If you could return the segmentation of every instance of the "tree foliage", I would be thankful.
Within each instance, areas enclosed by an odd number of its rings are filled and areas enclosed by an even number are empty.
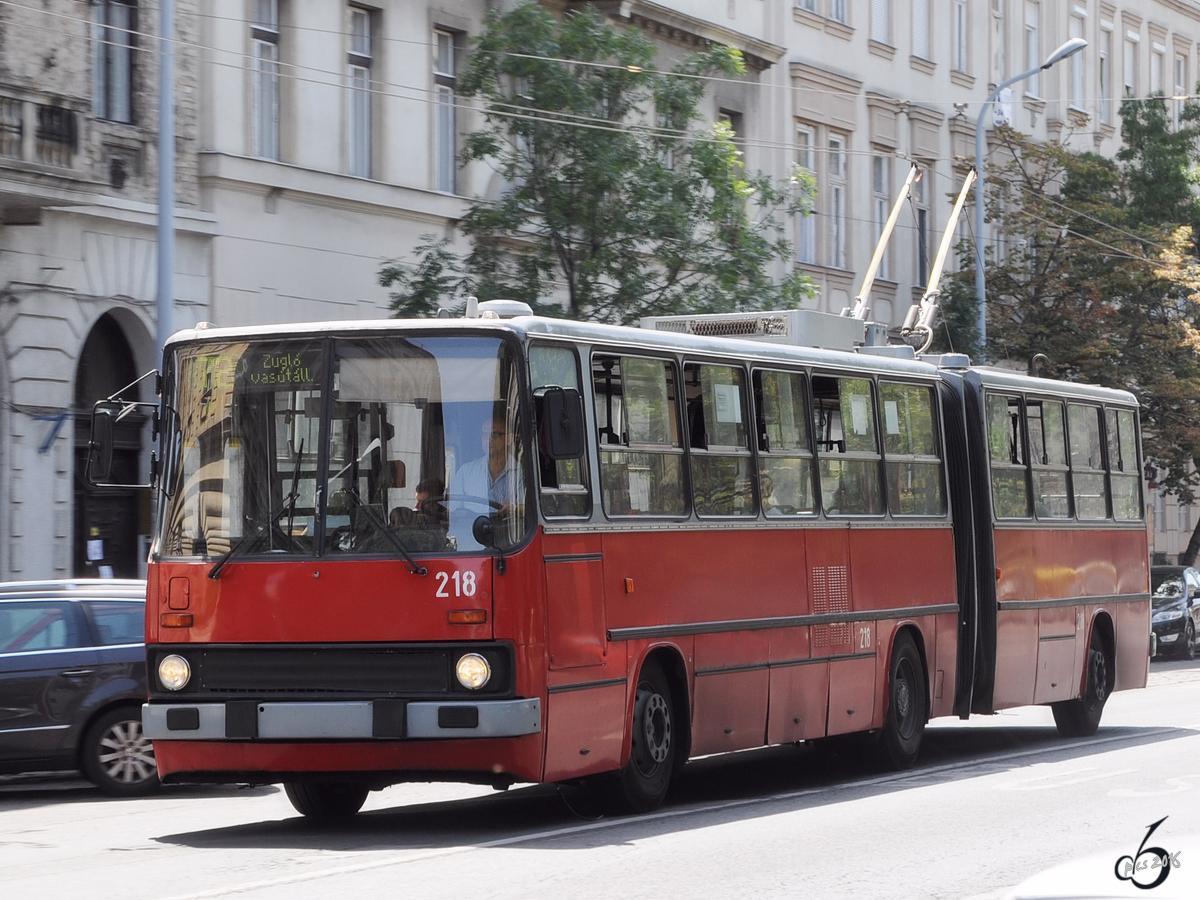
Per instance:
[[[1012,130],[1001,129],[990,160],[987,211],[992,230],[1002,233],[1007,253],[996,259],[994,246],[986,249],[989,358],[1028,363],[1037,352],[1047,354],[1047,376],[1132,390],[1141,402],[1144,459],[1154,469],[1156,486],[1190,504],[1200,489],[1200,332],[1200,262],[1196,254],[1200,210],[1193,179],[1200,116],[1192,104],[1184,109],[1176,126],[1165,100],[1125,103],[1121,110],[1123,148],[1114,160],[1028,140]],[[963,269],[945,294],[946,345],[977,350],[972,277],[974,245],[960,246]],[[1200,547],[1200,526],[1188,551],[1193,560]]]
[[[705,127],[699,110],[706,82],[700,75],[738,76],[746,71],[740,53],[725,46],[684,57],[669,74],[656,68],[657,48],[639,29],[612,26],[590,8],[556,17],[535,2],[505,12],[492,12],[458,83],[458,96],[479,101],[483,125],[465,138],[461,163],[486,162],[502,187],[495,200],[475,200],[459,224],[471,251],[460,260],[445,239],[425,238],[415,268],[394,262],[381,271],[381,284],[394,289],[392,307],[399,316],[427,315],[467,295],[523,299],[537,310],[576,317],[626,323],[644,315],[796,306],[812,287],[800,273],[772,280],[771,268],[791,256],[790,219],[810,212],[814,183],[803,174],[782,185],[748,170],[728,122]]]

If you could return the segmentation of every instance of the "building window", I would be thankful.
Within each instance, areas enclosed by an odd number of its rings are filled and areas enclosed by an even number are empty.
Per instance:
[[[1082,109],[1086,98],[1085,87],[1085,75],[1084,71],[1085,53],[1076,53],[1069,59],[1070,69],[1070,105],[1077,109]],[[1083,39],[1086,32],[1086,10],[1073,6],[1069,24],[1069,37]]]
[[[1137,97],[1137,79],[1138,47],[1140,39],[1136,32],[1127,32],[1123,45],[1123,97]]]
[[[914,204],[916,267],[914,282],[920,286],[926,286],[931,264],[931,236],[932,224],[930,212],[930,198],[933,194],[932,180],[933,176],[933,168],[931,164],[924,164],[919,169],[918,176],[913,185],[912,193]]]
[[[968,5],[967,0],[954,0],[952,11],[953,43],[952,66],[954,70],[966,73],[969,69],[969,39]]]
[[[253,155],[269,159],[279,159],[279,59],[280,41],[278,0],[255,0],[253,19],[251,25],[252,55],[251,69],[252,85],[252,131]]]
[[[846,0],[830,0],[829,5],[829,17],[838,22],[844,24],[848,23],[847,5]]]
[[[914,56],[927,60],[931,59],[930,34],[930,13],[929,0],[913,0],[912,7],[912,51]]]
[[[797,234],[796,245],[797,259],[802,263],[816,263],[816,205],[810,215],[799,217],[797,221]],[[814,158],[815,132],[810,126],[798,126],[796,137],[797,154],[796,159],[797,166],[812,176],[816,182],[816,170]]]
[[[352,176],[371,177],[372,111],[371,69],[372,65],[372,26],[371,13],[367,10],[351,6],[349,10],[350,22],[350,43],[348,55],[348,117],[347,115],[349,171]]]
[[[817,0],[796,0],[796,6],[801,9],[809,12],[816,13],[817,11]]]
[[[880,43],[891,44],[891,0],[871,0],[871,39]]]
[[[434,35],[435,144],[436,189],[452,194],[456,188],[457,137],[456,118],[456,80],[457,60],[456,33],[436,28]]]
[[[845,137],[832,135],[828,138],[827,149],[827,174],[828,192],[827,213],[829,222],[827,236],[827,264],[835,268],[846,269],[848,265],[846,223],[847,209],[847,186]]]
[[[1007,75],[1006,34],[1005,21],[1007,0],[991,0],[991,81],[996,84],[1000,83]]]
[[[718,120],[728,126],[732,134],[732,139],[737,146],[743,146],[746,139],[744,117],[742,113],[738,111],[723,108],[718,110]]]
[[[872,156],[872,207],[875,241],[882,236],[889,213],[891,200],[891,157]],[[890,279],[890,253],[885,249],[878,272],[880,278]]]
[[[1186,53],[1177,53],[1174,58],[1173,87],[1174,104],[1173,111],[1174,126],[1178,127],[1185,100],[1183,99],[1188,93],[1188,57]]]
[[[1099,117],[1102,123],[1112,124],[1112,99],[1113,76],[1112,70],[1113,62],[1113,24],[1103,20],[1100,25],[1098,59]]]
[[[93,112],[99,118],[128,123],[133,122],[133,80],[136,20],[136,4],[127,0],[94,0],[93,27]]]
[[[1165,96],[1165,46],[1158,43],[1153,43],[1150,61],[1150,94],[1157,96]]]
[[[1041,64],[1040,39],[1040,3],[1035,0],[1026,0],[1024,7],[1024,69],[1036,69]],[[1041,76],[1039,70],[1026,80],[1026,93],[1035,97],[1041,97]]]

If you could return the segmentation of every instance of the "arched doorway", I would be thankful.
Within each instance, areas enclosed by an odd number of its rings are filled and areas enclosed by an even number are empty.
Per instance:
[[[96,322],[85,341],[77,369],[74,400],[75,421],[74,534],[74,572],[77,577],[138,577],[141,552],[138,534],[146,532],[142,521],[147,515],[145,491],[131,488],[98,488],[87,483],[86,466],[92,405],[132,382],[137,376],[133,353],[119,323],[107,313]],[[145,416],[134,414],[125,418],[116,428],[112,476],[113,483],[133,484],[138,482],[140,449]]]

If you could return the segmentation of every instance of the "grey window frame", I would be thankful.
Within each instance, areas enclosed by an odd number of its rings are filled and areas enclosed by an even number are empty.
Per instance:
[[[1066,399],[1068,462],[1070,466],[1070,486],[1074,518],[1080,522],[1103,522],[1113,519],[1113,508],[1110,484],[1106,467],[1107,444],[1105,432],[1104,409],[1101,404],[1084,400]],[[1097,415],[1100,458],[1100,468],[1077,467],[1073,461],[1074,439],[1071,423],[1071,411],[1073,407],[1090,410]],[[1100,476],[1103,485],[1105,512],[1104,516],[1096,517],[1092,516],[1084,517],[1080,515],[1076,474],[1086,476]]]
[[[876,377],[875,393],[877,409],[877,421],[881,426],[885,424],[883,409],[882,384],[892,384],[920,388],[929,392],[934,445],[938,455],[932,456],[921,454],[893,454],[888,452],[884,429],[878,430],[880,450],[883,458],[883,478],[884,504],[889,517],[907,520],[943,520],[948,517],[950,509],[950,495],[941,409],[938,399],[937,383],[884,376]],[[937,463],[942,494],[942,512],[933,514],[896,512],[891,507],[887,464],[893,460],[923,464]]]
[[[1070,463],[1069,424],[1067,416],[1067,402],[1065,398],[1057,396],[1046,396],[1035,393],[1023,394],[1022,415],[1025,421],[1025,433],[1027,449],[1026,457],[1030,472],[1028,480],[1034,518],[1039,521],[1052,522],[1061,522],[1077,519],[1074,501],[1073,483],[1071,477]],[[1058,404],[1062,411],[1062,425],[1064,464],[1042,464],[1035,460],[1032,452],[1033,444],[1029,411],[1031,402],[1042,404],[1043,412],[1046,404]],[[1060,516],[1042,514],[1038,508],[1039,484],[1038,477],[1039,473],[1059,473],[1065,475],[1067,506],[1067,514]]]
[[[1108,492],[1112,517],[1116,522],[1143,522],[1145,518],[1145,493],[1142,479],[1143,463],[1141,444],[1140,416],[1137,408],[1112,404],[1104,404],[1104,446],[1106,469],[1108,476]],[[1123,412],[1129,413],[1133,420],[1133,470],[1120,469],[1115,471],[1110,455],[1109,426],[1109,412],[1116,414]],[[1114,473],[1119,477],[1132,477],[1137,486],[1138,514],[1135,518],[1123,518],[1117,516],[1116,497],[1113,487],[1113,480]],[[1118,423],[1118,445],[1120,440]]]
[[[872,394],[868,406],[872,420],[876,450],[874,454],[863,451],[844,451],[840,453],[822,453],[819,446],[817,431],[810,420],[811,438],[815,451],[817,489],[817,500],[822,514],[825,518],[878,520],[886,519],[888,514],[884,462],[878,415],[878,388],[876,374],[868,371],[856,372],[816,369],[809,372],[809,418],[815,415],[817,408],[814,383],[817,378],[832,378],[838,380],[862,380],[868,382]],[[820,470],[822,459],[836,459],[852,461],[873,461],[880,498],[880,512],[832,513],[825,508],[823,484]]]
[[[685,358],[679,370],[682,376],[677,392],[684,403],[681,438],[688,458],[687,469],[688,503],[698,519],[713,520],[747,521],[758,517],[761,509],[753,435],[754,410],[751,400],[751,383],[746,367],[737,363],[714,360],[700,360]],[[694,447],[691,442],[690,427],[686,406],[687,374],[689,366],[719,368],[740,372],[742,377],[740,395],[742,419],[746,437],[744,449],[724,445],[717,445],[717,449]],[[751,511],[746,513],[716,514],[699,512],[696,502],[693,458],[742,458],[750,460]]]
[[[653,520],[682,522],[692,516],[692,494],[685,424],[686,418],[683,402],[682,368],[676,354],[659,353],[639,347],[619,346],[611,348],[600,346],[591,348],[587,373],[589,389],[595,398],[594,371],[597,357],[651,360],[672,366],[676,394],[673,412],[679,441],[678,448],[665,449],[658,445],[636,445],[632,443],[621,445],[603,444],[599,442],[598,410],[590,423],[592,434],[588,439],[595,442],[600,506],[604,519],[619,522]],[[681,512],[672,514],[644,513],[613,514],[607,507],[605,496],[603,454],[605,450],[681,456],[681,491],[684,503]],[[624,410],[625,397],[624,376],[622,371],[622,416],[626,414]]]
[[[991,505],[991,513],[994,522],[1031,522],[1036,521],[1029,462],[1030,457],[1028,435],[1028,425],[1025,413],[1025,400],[1023,392],[1016,392],[1004,390],[991,390],[984,388],[983,423],[985,431],[985,447],[987,451],[989,497]],[[988,413],[988,400],[994,396],[1017,400],[1019,405],[1020,440],[1022,456],[1026,462],[1020,464],[1003,463],[998,466],[1003,470],[1023,472],[1026,500],[1026,516],[1001,516],[997,514],[994,475],[998,463],[991,458],[990,437],[990,419]]]
[[[820,519],[822,514],[818,464],[815,446],[815,436],[812,426],[812,412],[811,373],[807,370],[790,369],[764,365],[751,367],[749,387],[752,419],[754,423],[752,442],[755,456],[756,486],[761,517],[769,520]],[[807,446],[806,450],[771,451],[762,448],[758,426],[760,410],[755,391],[755,382],[759,375],[764,373],[799,378],[801,383],[801,397]],[[786,515],[768,515],[763,504],[761,485],[756,483],[760,480],[764,459],[807,459],[809,466],[809,478],[813,501],[812,510]]]
[[[579,522],[591,520],[596,508],[596,494],[589,450],[593,443],[586,433],[580,460],[581,469],[588,500],[586,514],[552,515],[546,513],[542,499],[544,493],[570,493],[557,488],[544,488],[541,479],[540,450],[537,439],[536,423],[531,421],[533,431],[532,452],[538,456],[535,472],[539,516],[550,522],[572,521]],[[525,350],[528,382],[531,398],[535,390],[546,385],[534,385],[533,380],[533,356],[536,351],[548,349],[570,352],[574,361],[578,388],[585,411],[584,428],[595,435],[594,421],[586,413],[587,405],[582,364],[584,354],[580,354],[580,347],[574,343],[548,340],[535,340],[529,342]],[[536,405],[530,402],[531,413]],[[593,389],[589,383],[588,389]]]

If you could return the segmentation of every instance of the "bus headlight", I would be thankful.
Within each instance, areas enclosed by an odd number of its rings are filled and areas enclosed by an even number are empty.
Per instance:
[[[191,673],[189,664],[185,658],[174,653],[163,658],[158,665],[158,678],[161,685],[167,690],[176,691],[183,689],[189,682]]]
[[[462,686],[470,690],[477,690],[482,688],[490,681],[491,673],[490,665],[484,657],[476,653],[468,653],[459,658],[456,664],[455,671],[457,679]]]

